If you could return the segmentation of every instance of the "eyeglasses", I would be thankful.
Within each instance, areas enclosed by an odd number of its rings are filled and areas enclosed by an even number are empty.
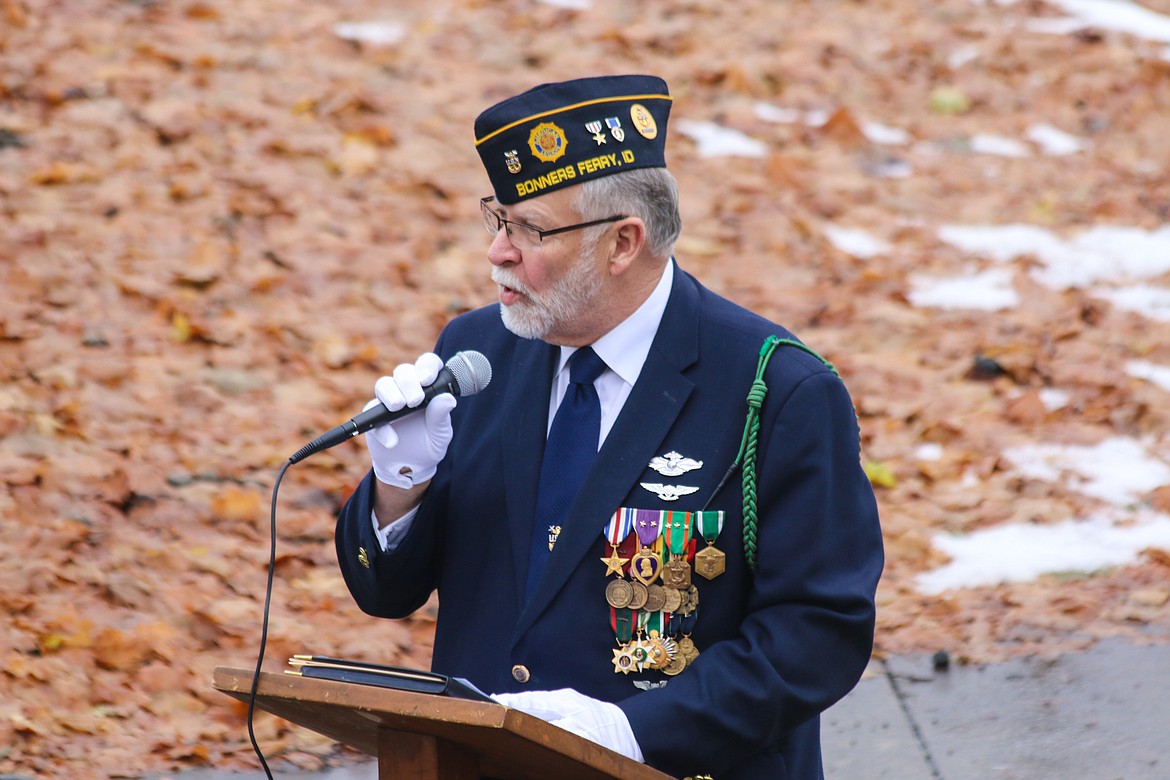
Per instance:
[[[616,215],[603,219],[594,220],[568,226],[543,230],[527,224],[506,219],[493,209],[491,204],[495,203],[495,196],[488,196],[480,199],[480,204],[485,228],[490,235],[496,236],[501,228],[506,229],[509,240],[517,249],[530,250],[538,248],[546,237],[598,225],[626,219],[628,215]]]

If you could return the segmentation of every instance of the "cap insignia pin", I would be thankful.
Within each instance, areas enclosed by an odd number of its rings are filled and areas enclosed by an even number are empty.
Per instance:
[[[612,136],[618,143],[624,142],[625,132],[618,117],[605,118],[605,122]]]
[[[647,139],[651,140],[656,138],[658,131],[656,123],[650,112],[642,104],[634,104],[630,109],[631,119],[638,133]]]
[[[521,164],[519,158],[519,154],[517,150],[511,150],[504,153],[507,169],[512,174],[518,174],[521,170]]]
[[[550,122],[542,122],[533,127],[530,133],[528,142],[530,149],[535,157],[544,162],[554,162],[565,154],[568,141],[563,130],[555,124]]]
[[[607,143],[608,138],[602,131],[602,123],[598,121],[587,122],[585,126],[588,132],[591,133],[594,140],[599,145]]]

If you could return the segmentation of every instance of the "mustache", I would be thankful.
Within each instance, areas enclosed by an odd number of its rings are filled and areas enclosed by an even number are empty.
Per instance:
[[[529,291],[526,287],[516,276],[512,271],[498,267],[493,269],[491,276],[492,281],[498,284],[512,289],[526,296],[530,295]]]

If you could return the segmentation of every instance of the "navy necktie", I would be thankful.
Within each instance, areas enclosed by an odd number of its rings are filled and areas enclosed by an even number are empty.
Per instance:
[[[577,350],[569,359],[570,383],[554,417],[547,440],[542,464],[526,586],[526,600],[530,597],[551,554],[551,549],[585,477],[597,455],[600,433],[600,405],[594,382],[606,368],[604,361],[588,346]]]

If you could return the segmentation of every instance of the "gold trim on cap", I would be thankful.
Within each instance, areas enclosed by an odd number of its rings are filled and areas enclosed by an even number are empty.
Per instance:
[[[663,94],[645,94],[643,95],[628,95],[594,99],[534,114],[515,121],[498,129],[475,141],[477,147],[498,135],[524,123],[588,106],[625,101],[648,100],[661,100],[672,101],[671,95]]]

